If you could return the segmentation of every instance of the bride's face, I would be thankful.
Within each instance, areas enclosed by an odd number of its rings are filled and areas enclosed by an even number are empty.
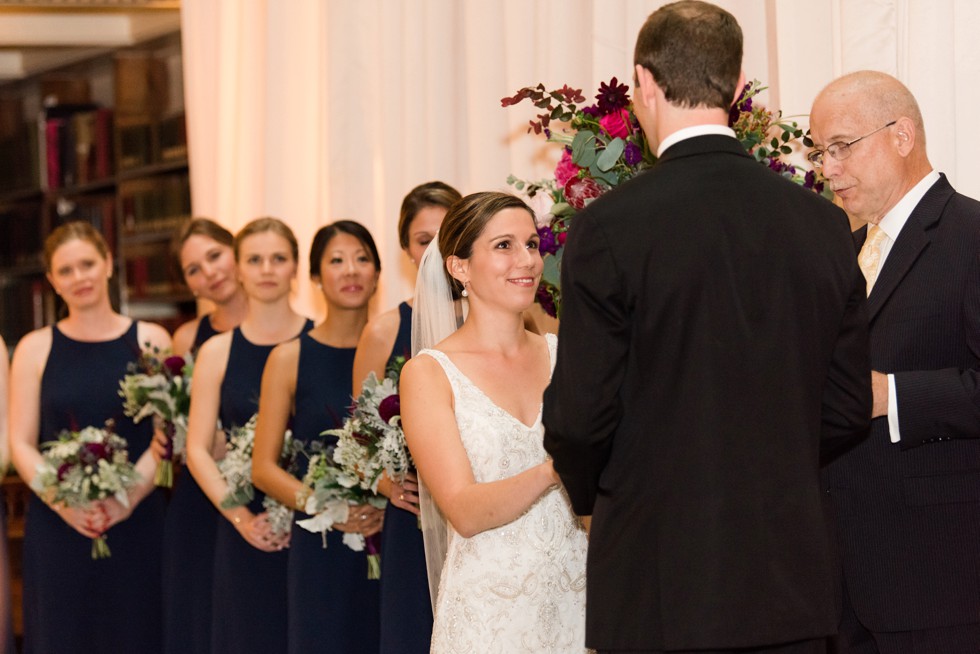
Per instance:
[[[526,210],[518,208],[507,208],[493,216],[473,245],[471,256],[466,260],[461,260],[459,274],[453,275],[465,284],[471,304],[480,303],[496,304],[517,312],[525,310],[533,303],[542,272],[543,264],[539,249],[539,239],[533,217]]]

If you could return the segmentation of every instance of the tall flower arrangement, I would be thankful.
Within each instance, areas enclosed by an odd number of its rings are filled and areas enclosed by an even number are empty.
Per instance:
[[[193,360],[190,356],[186,358],[161,352],[157,347],[143,353],[138,362],[130,364],[129,371],[120,382],[119,394],[123,399],[124,413],[138,423],[146,417],[155,416],[160,420],[167,439],[166,453],[158,466],[155,478],[155,485],[163,487],[173,487],[173,457],[183,457],[185,451],[190,399],[190,390],[193,367]]]
[[[506,181],[527,196],[535,213],[544,267],[536,299],[548,315],[558,317],[561,309],[560,268],[566,236],[572,218],[591,201],[635,176],[654,163],[655,159],[640,128],[627,87],[615,78],[600,85],[593,104],[582,106],[587,100],[580,90],[566,86],[550,91],[542,84],[523,88],[500,101],[504,108],[529,101],[540,111],[529,123],[529,130],[563,147],[553,178],[533,182],[510,175]],[[743,147],[761,163],[807,188],[822,194],[823,185],[814,172],[800,170],[783,158],[793,152],[796,143],[808,141],[796,122],[784,119],[781,112],[768,110],[753,100],[765,88],[755,79],[743,88],[739,98],[732,107],[729,121]],[[553,122],[559,122],[563,125],[554,129]]]

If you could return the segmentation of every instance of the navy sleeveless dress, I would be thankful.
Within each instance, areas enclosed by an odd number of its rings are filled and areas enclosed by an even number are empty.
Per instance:
[[[342,541],[343,533],[338,530],[328,532],[326,550],[321,536],[296,526],[294,520],[288,562],[289,625],[289,653],[301,654],[316,652],[334,652],[348,654],[379,654],[379,585],[377,580],[367,580],[367,552],[353,552]],[[306,451],[314,441],[328,446],[336,443],[336,437],[319,435],[325,430],[339,427],[347,416],[351,400],[351,380],[355,348],[334,348],[321,343],[304,333],[300,338],[300,346],[295,401],[295,412],[292,422],[293,437],[303,441]],[[297,512],[294,519],[301,520],[311,516]]]
[[[212,579],[215,537],[219,513],[185,467],[177,474],[167,510],[164,529],[162,576],[163,598],[164,650],[165,654],[208,654],[211,649],[211,621]],[[203,343],[218,332],[213,327],[207,314],[200,319],[191,352],[195,354]]]
[[[112,557],[99,560],[91,560],[91,540],[79,534],[34,495],[30,496],[27,510],[23,556],[25,650],[27,654],[160,652],[162,641],[160,567],[165,498],[157,488],[136,507],[129,518],[111,528],[106,534]],[[52,325],[52,345],[41,380],[39,442],[55,440],[62,430],[95,426],[102,427],[107,419],[114,419],[117,433],[128,440],[130,460],[136,461],[151,442],[152,426],[148,420],[137,425],[123,415],[123,405],[118,393],[119,381],[127,372],[127,365],[139,358],[136,322],[118,339],[100,342],[74,341]]]
[[[12,617],[12,601],[10,585],[10,570],[7,543],[8,545],[6,511],[6,501],[3,488],[0,486],[0,654],[12,654],[16,653],[13,630]]]
[[[386,509],[381,551],[381,651],[385,654],[425,654],[429,653],[433,616],[429,592],[422,533],[418,527],[417,516],[389,503]],[[405,301],[399,305],[400,325],[388,363],[398,356],[404,356],[407,360],[411,355],[411,336],[412,308]]]
[[[232,524],[219,513],[214,551],[211,651],[215,654],[271,654],[287,650],[287,601],[286,584],[287,550],[269,553],[257,549],[244,540]],[[267,359],[275,345],[256,345],[247,340],[239,328],[234,328],[228,361],[221,387],[219,416],[223,429],[228,430],[244,425],[257,412],[262,373]],[[254,500],[247,507],[255,514],[262,513],[264,494],[256,488]],[[313,325],[308,320],[302,331],[308,331]]]

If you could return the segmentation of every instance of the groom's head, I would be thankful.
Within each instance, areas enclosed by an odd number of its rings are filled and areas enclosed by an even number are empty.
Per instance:
[[[685,0],[663,6],[648,17],[638,36],[634,54],[634,63],[650,73],[668,102],[680,108],[719,108],[727,112],[733,101],[740,78],[742,55],[742,32],[736,20],[730,13],[712,4],[695,0]]]

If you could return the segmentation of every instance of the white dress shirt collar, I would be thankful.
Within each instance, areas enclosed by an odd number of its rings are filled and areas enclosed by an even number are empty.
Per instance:
[[[666,150],[666,149],[685,139],[706,135],[726,135],[735,138],[735,132],[730,128],[726,126],[715,124],[704,124],[683,128],[669,135],[660,143],[656,154],[659,159]]]
[[[879,221],[878,225],[887,236],[890,242],[894,243],[906,223],[912,212],[922,199],[926,193],[940,178],[939,172],[932,170],[906,193],[900,201]],[[883,257],[881,263],[883,264]]]

